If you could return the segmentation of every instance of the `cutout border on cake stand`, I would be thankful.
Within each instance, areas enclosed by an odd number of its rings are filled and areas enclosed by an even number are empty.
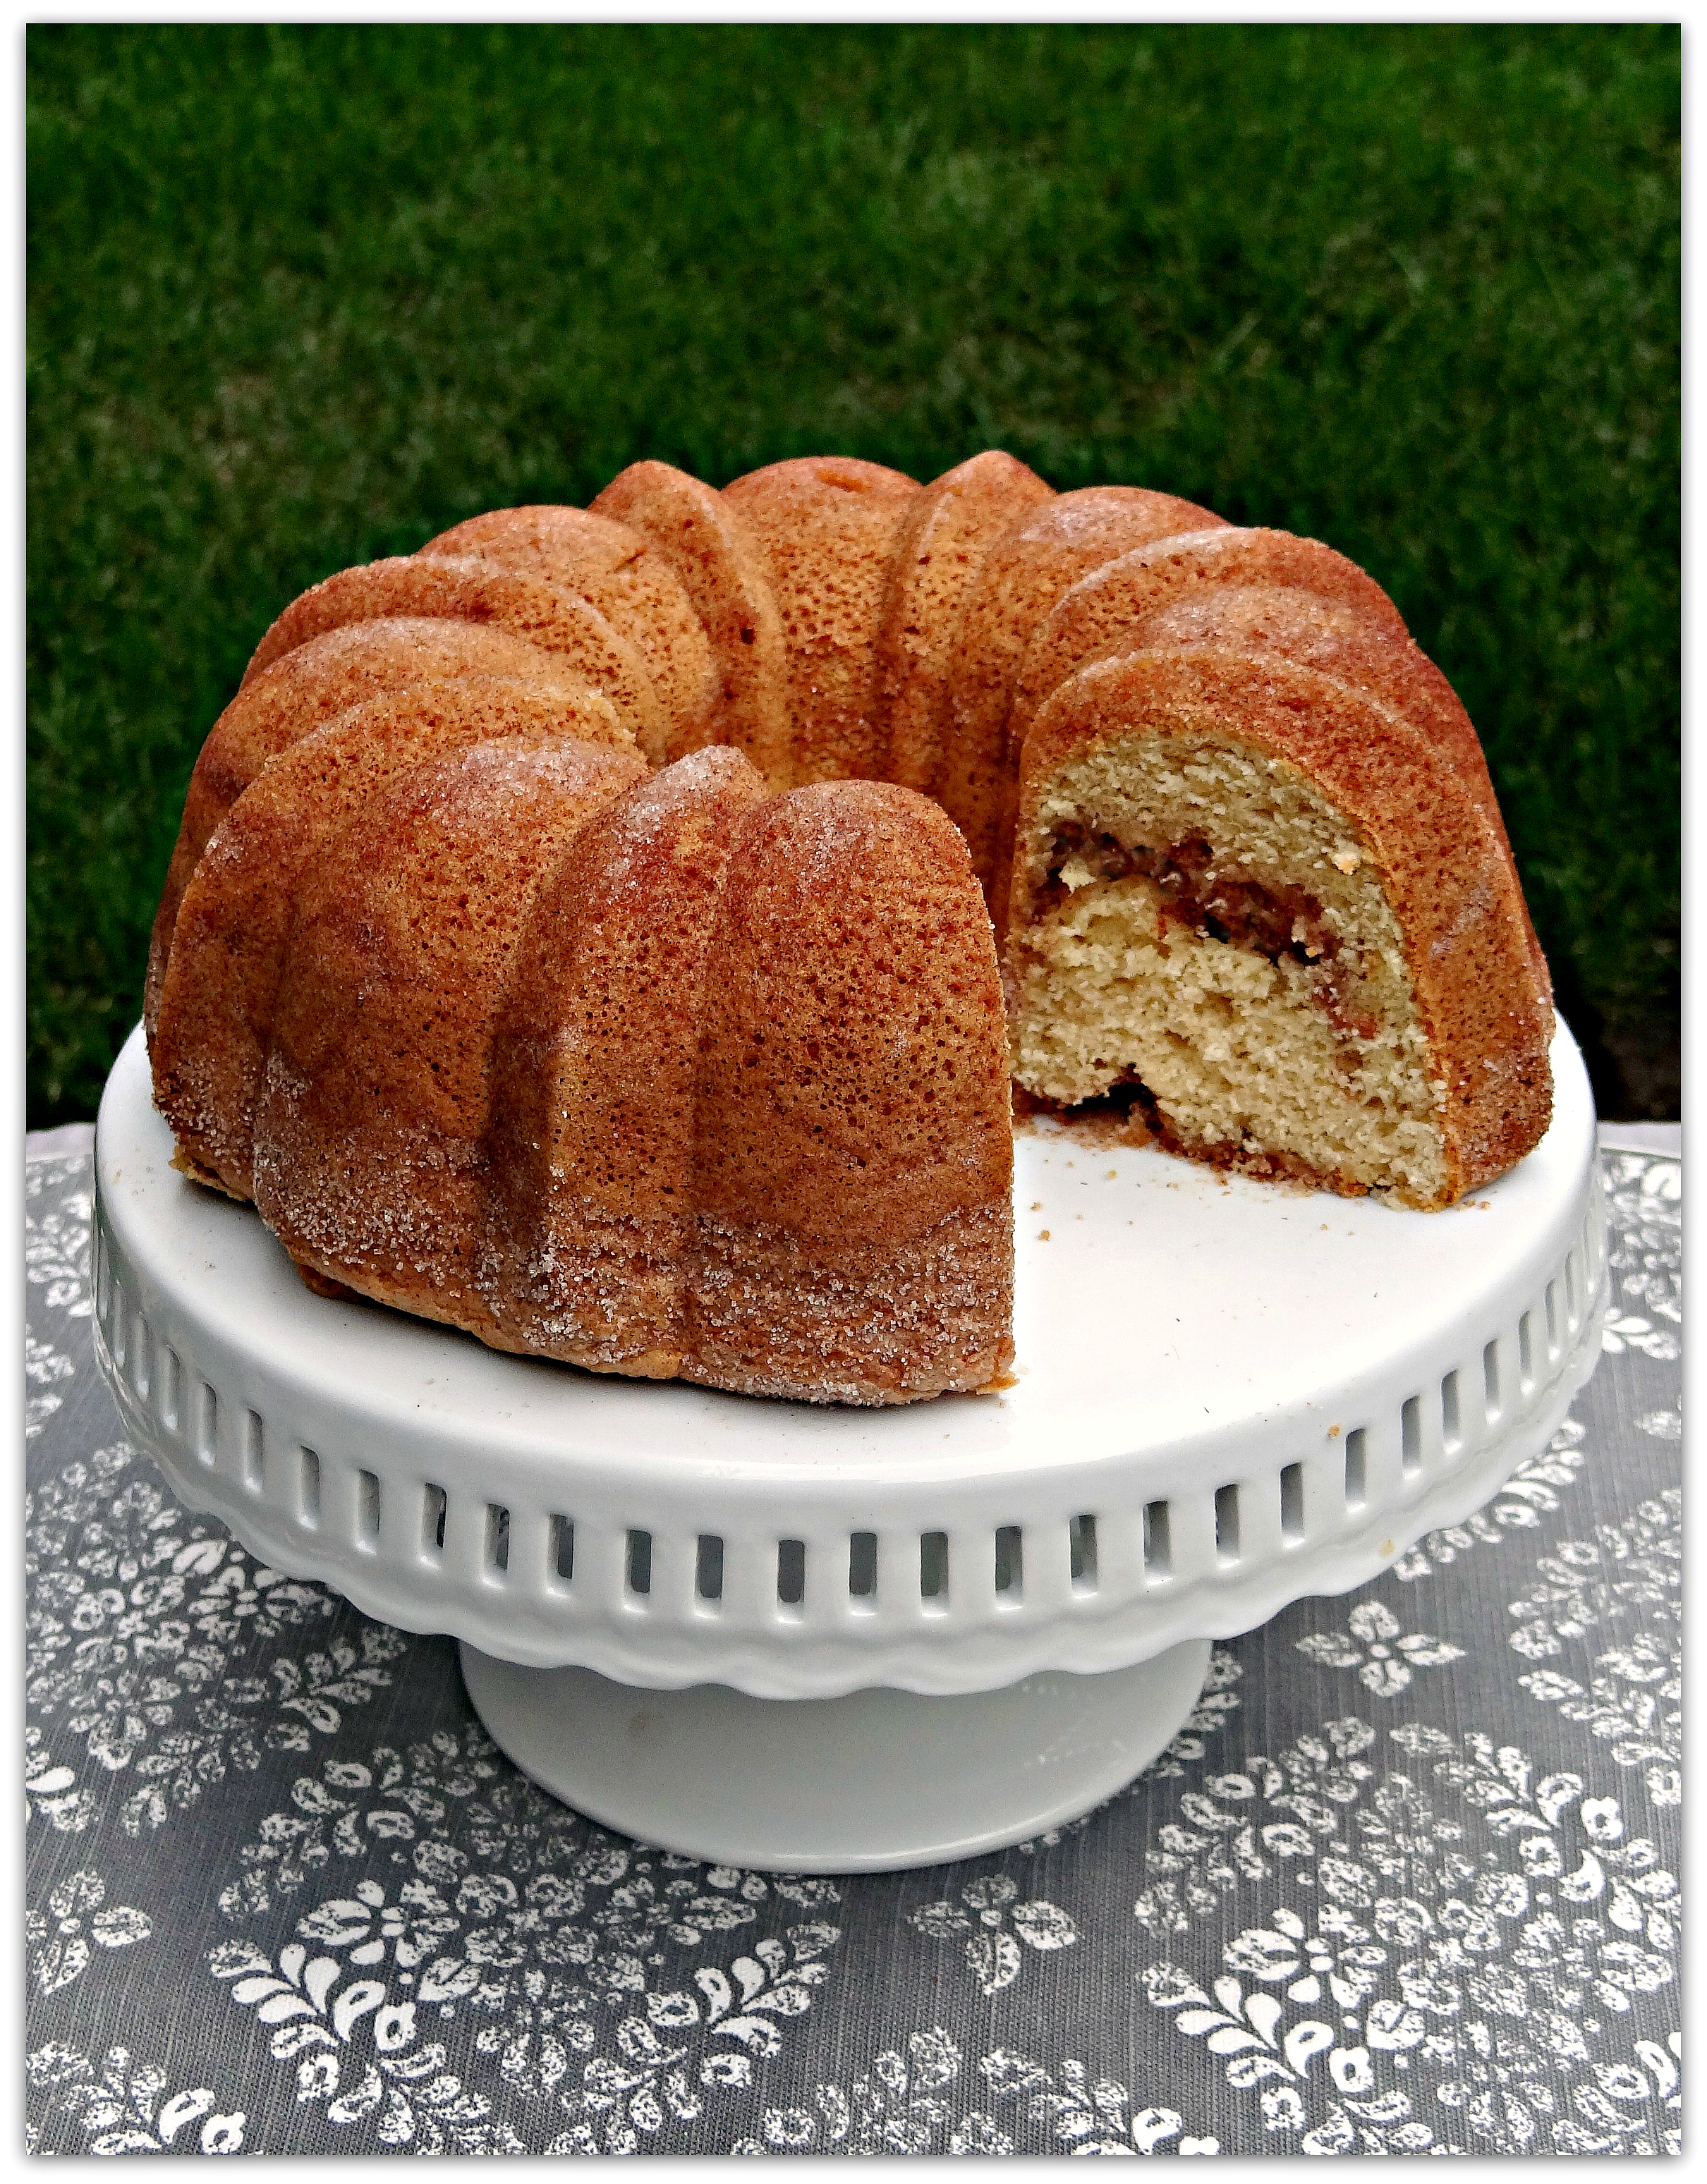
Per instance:
[[[1509,1174],[1442,1213],[1268,1186],[1053,1123],[1031,1123],[1016,1135],[1016,1384],[1004,1394],[870,1410],[764,1401],[499,1354],[453,1329],[310,1293],[255,1213],[178,1175],[137,1029],[114,1066],[97,1124],[95,1234],[96,1352],[127,1427],[187,1506],[212,1513],[272,1568],[329,1585],[378,1620],[458,1638],[470,1697],[497,1742],[534,1780],[599,1822],[669,1848],[734,1864],[801,1872],[895,1869],[1001,1848],[1082,1813],[1140,1773],[1180,1730],[1200,1692],[1212,1641],[1256,1628],[1297,1596],[1360,1585],[1426,1530],[1464,1518],[1553,1435],[1597,1360],[1608,1275],[1592,1100],[1580,1053],[1562,1024],[1554,1043],[1554,1116],[1544,1141]]]

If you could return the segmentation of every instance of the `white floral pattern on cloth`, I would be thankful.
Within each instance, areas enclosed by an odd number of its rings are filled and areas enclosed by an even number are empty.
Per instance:
[[[1674,1362],[1682,1356],[1678,1338],[1665,1329],[1654,1327],[1648,1319],[1639,1315],[1621,1314],[1610,1317],[1602,1325],[1602,1347],[1604,1353],[1615,1355],[1628,1348],[1637,1350],[1658,1362]]]
[[[26,1796],[26,1822],[42,1821],[59,1832],[80,1832],[88,1828],[99,1815],[99,1801],[88,1791],[79,1787],[75,1769],[55,1762],[37,1725],[28,1724],[25,1732],[25,1786]]]
[[[1509,1641],[1515,1650],[1531,1659],[1548,1658],[1589,1631],[1640,1624],[1670,1640],[1682,1624],[1681,1491],[1669,1488],[1655,1499],[1641,1502],[1629,1519],[1598,1525],[1592,1536],[1559,1540],[1535,1565],[1539,1583],[1529,1596],[1511,1603],[1509,1613],[1522,1620]]]
[[[1676,1362],[1682,1354],[1676,1329],[1682,1323],[1681,1167],[1679,1162],[1636,1154],[1606,1155],[1612,1234],[1608,1267],[1618,1295],[1603,1329],[1603,1347],[1609,1355],[1634,1348],[1658,1362]]]
[[[311,1958],[304,1944],[286,1945],[276,1964],[252,1944],[240,1942],[221,1944],[209,1957],[214,1976],[231,1981],[233,2001],[256,2008],[259,2022],[274,2027],[270,2050],[278,2061],[297,2058],[298,2100],[328,2103],[332,2121],[347,2126],[376,2115],[375,2135],[385,2147],[414,2145],[424,2153],[526,2152],[525,2143],[500,2122],[494,2124],[489,2101],[444,2068],[444,2044],[417,2036],[414,2001],[391,2002],[385,1982],[360,1977],[339,1984],[346,1968],[331,1955]],[[355,2081],[339,2091],[346,2072]]]
[[[215,1522],[185,1513],[135,1450],[122,1441],[66,1466],[25,1499],[26,1699],[38,1723],[64,1725],[98,1767],[136,1783],[120,1806],[121,1823],[131,1834],[157,1829],[235,1769],[254,1773],[267,1751],[304,1751],[315,1734],[335,1735],[349,1707],[365,1705],[392,1680],[389,1667],[407,1641],[361,1617],[318,1586],[291,1580],[250,1558]],[[244,1673],[254,1646],[305,1626],[324,1633],[324,1645],[270,1658],[265,1674]]]
[[[324,2102],[332,2125],[371,2123],[381,2144],[463,2152],[528,2149],[471,2081],[489,2072],[558,2151],[632,2153],[669,2121],[695,2122],[707,2100],[754,2084],[754,2066],[782,2053],[785,2024],[809,2010],[841,1931],[827,1916],[840,1901],[833,1882],[711,1866],[609,1836],[519,1777],[477,1725],[456,1734],[443,1730],[404,1752],[377,1747],[367,1761],[332,1761],[291,1785],[291,1810],[271,1813],[237,1854],[243,1871],[220,1898],[225,1917],[240,1925],[284,1907],[295,1911],[294,1937],[275,1960],[248,1938],[219,1945],[209,1961],[235,2000],[272,2025],[274,2059],[296,2062],[298,2100]],[[704,1961],[706,1945],[739,1933],[732,1960]]]
[[[1463,1649],[1425,1633],[1405,1634],[1398,1618],[1381,1602],[1366,1602],[1350,1611],[1347,1634],[1314,1634],[1296,1641],[1297,1648],[1329,1668],[1357,1669],[1358,1680],[1379,1697],[1393,1697],[1409,1685],[1414,1669],[1440,1667],[1463,1658]]]
[[[62,1156],[25,1162],[25,1276],[27,1284],[42,1288],[45,1306],[75,1319],[90,1319],[93,1312],[90,1278],[92,1197],[87,1156]]]
[[[28,1171],[27,1839],[27,2142],[40,2153],[1073,2154],[1665,2153],[1680,2147],[1680,1168],[1664,1156],[1606,1154],[1614,1298],[1602,1374],[1552,1440],[1481,1510],[1401,1553],[1386,1578],[1342,1602],[1300,1602],[1264,1630],[1218,1646],[1192,1717],[1146,1775],[1099,1808],[974,1867],[832,1882],[715,1867],[611,1836],[520,1779],[472,1719],[447,1648],[370,1624],[326,1591],[271,1572],[209,1521],[181,1511],[120,1434],[90,1352],[88,1159],[31,1160]],[[1508,1646],[1465,1637],[1504,1623]]]
[[[98,1873],[86,1869],[73,1874],[49,1893],[46,1915],[31,1909],[25,1917],[31,1970],[38,1988],[48,1993],[78,1979],[90,1964],[95,1946],[109,1950],[129,1947],[148,1937],[153,1925],[147,1914],[129,1905],[105,1906],[106,1886]]]
[[[1178,1818],[1157,1830],[1158,1847],[1146,1860],[1146,1877],[1157,1876],[1135,1901],[1134,1914],[1156,1940],[1189,1930],[1195,1921],[1221,1914],[1224,1897],[1272,1878],[1300,1859],[1314,1881],[1312,1862],[1322,1845],[1339,1843],[1339,1810],[1356,1802],[1375,1770],[1360,1755],[1376,1741],[1374,1727],[1355,1717],[1341,1717],[1324,1722],[1319,1731],[1299,1737],[1274,1760],[1256,1753],[1244,1758],[1242,1769],[1213,1776],[1177,1797]],[[1443,1841],[1458,1840],[1449,1827]]]
[[[86,2138],[85,2151],[99,2155],[187,2152],[197,2146],[204,2154],[232,2154],[243,2149],[245,2113],[215,2113],[216,2094],[209,2086],[189,2087],[161,2101],[169,2078],[156,2066],[136,2064],[128,2050],[118,2046],[108,2050],[99,2075],[87,2056],[59,2042],[50,2042],[26,2057],[26,2081],[31,2092],[72,2115]],[[33,2120],[26,2126],[26,2151],[42,2151],[39,2128]]]
[[[1682,1214],[1682,1168],[1677,1158],[1637,1153],[1603,1154],[1603,1175],[1607,1188],[1609,1221],[1614,1237],[1609,1262],[1626,1296],[1645,1296],[1675,1322],[1681,1319]]]
[[[979,2091],[958,2044],[943,2026],[908,2034],[904,2046],[883,2050],[848,2082],[818,2081],[811,2104],[765,2109],[761,2139],[737,2142],[733,2153],[996,2155],[1046,2151],[1085,2154],[1218,2153],[1218,2140],[1187,2132],[1178,2110],[1152,2104],[1140,2107],[1123,2081],[1092,2077],[1084,2060],[1065,2056],[1054,2070],[1021,2052],[999,2047],[981,2055],[975,2068],[989,2106],[966,2108],[965,2098]]]
[[[1595,1652],[1587,1685],[1558,1668],[1537,1667],[1517,1679],[1536,1700],[1558,1706],[1564,1719],[1586,1724],[1594,1736],[1606,1741],[1619,1767],[1643,1766],[1649,1793],[1656,1803],[1677,1803],[1682,1797],[1682,1495],[1670,1487],[1621,1522],[1600,1524],[1589,1538],[1561,1540],[1535,1566],[1540,1585],[1508,1611],[1520,1621],[1509,1642],[1525,1659],[1542,1663],[1563,1656],[1569,1644],[1590,1634],[1618,1635],[1621,1642]]]
[[[1191,1764],[1206,1756],[1206,1739],[1221,1733],[1241,1703],[1236,1686],[1243,1673],[1241,1663],[1229,1647],[1217,1645],[1213,1650],[1203,1687],[1184,1726],[1144,1776],[1145,1780],[1183,1777]]]
[[[64,1401],[61,1384],[75,1378],[75,1366],[69,1357],[25,1332],[25,1378],[30,1391],[26,1397],[25,1438],[32,1440]]]
[[[958,1901],[945,1897],[917,1908],[908,1914],[908,1922],[919,1934],[938,1941],[964,1936],[964,1953],[985,1995],[991,1996],[1018,1977],[1024,1961],[1021,1942],[1035,1952],[1050,1953],[1073,1946],[1079,1937],[1073,1919],[1057,1906],[1043,1899],[1020,1903],[1018,1886],[1008,1875],[996,1874],[980,1877],[960,1888]]]
[[[1681,1892],[1650,1839],[1631,1833],[1616,1797],[1585,1797],[1582,1776],[1563,1771],[1538,1780],[1522,1751],[1414,1723],[1392,1730],[1391,1740],[1456,1798],[1466,1818],[1440,1819],[1416,1778],[1356,1758],[1323,1776],[1338,1814],[1313,1801],[1303,1808],[1308,1835],[1282,1839],[1238,1822],[1241,1805],[1297,1802],[1294,1766],[1208,1783],[1191,1815],[1199,1825],[1291,1854],[1286,1883],[1303,1893],[1238,1932],[1221,1950],[1228,1970],[1206,1984],[1171,1958],[1151,1964],[1141,1976],[1146,1998],[1224,2063],[1227,2083],[1243,2091],[1266,2086],[1262,2113],[1269,2132],[1296,2135],[1304,2152],[1422,2152],[1453,2137],[1439,2109],[1462,2110],[1476,2151],[1584,2150],[1582,2135],[1604,2127],[1605,2076],[1627,2065],[1604,2046],[1637,2000],[1674,1984]],[[1179,1932],[1187,1925],[1178,1898],[1151,1892],[1135,1908],[1152,1931]],[[1221,1877],[1223,1886],[1258,1879],[1259,1852]]]

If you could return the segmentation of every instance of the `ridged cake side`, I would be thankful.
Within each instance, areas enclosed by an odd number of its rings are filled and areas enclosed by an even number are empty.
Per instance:
[[[339,824],[301,872],[253,1111],[254,1197],[291,1254],[320,1281],[466,1329],[489,1343],[592,1368],[812,1401],[887,1403],[990,1387],[1012,1362],[1012,1156],[1005,1030],[994,944],[961,840],[937,809],[904,789],[845,781],[768,796],[755,770],[728,749],[695,754],[650,777],[631,753],[505,738],[422,760]],[[318,756],[332,728],[293,753],[299,772]]]
[[[683,1376],[748,1392],[873,1404],[996,1385],[1012,1358],[1012,1138],[1002,998],[993,937],[962,838],[934,805],[891,784],[854,781],[806,786],[753,809],[739,827],[708,966],[696,1090],[694,1156],[697,1226],[690,1301],[694,1358]]]
[[[275,757],[236,801],[193,873],[178,914],[153,1043],[156,1103],[173,1125],[182,1156],[239,1197],[253,1195],[252,1125],[299,884],[321,854],[352,821],[366,824],[375,798],[425,764],[500,738],[516,749],[606,742],[635,770],[641,766],[601,697],[549,684],[465,676],[379,695],[343,712]]]

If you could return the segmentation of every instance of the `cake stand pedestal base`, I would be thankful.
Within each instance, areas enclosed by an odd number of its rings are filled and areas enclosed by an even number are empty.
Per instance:
[[[1096,1674],[1041,1672],[1001,1689],[941,1696],[874,1687],[824,1700],[765,1700],[711,1683],[674,1691],[638,1690],[582,1668],[532,1669],[495,1658],[462,1641],[460,1663],[471,1702],[499,1747],[534,1781],[583,1814],[617,1831],[699,1858],[778,1872],[840,1873],[934,1864],[1007,1847],[1079,1815],[1141,1773],[1182,1728],[1208,1674],[1209,1641],[1183,1642],[1135,1666]]]

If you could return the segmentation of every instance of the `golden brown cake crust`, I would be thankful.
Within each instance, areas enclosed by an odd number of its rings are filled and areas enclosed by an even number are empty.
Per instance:
[[[574,744],[526,750],[512,738],[416,766],[324,844],[299,881],[254,1132],[255,1201],[298,1264],[367,1296],[468,1329],[494,1346],[543,1351],[586,1366],[807,1400],[885,1403],[996,1385],[1012,1359],[1011,1144],[1006,1041],[993,940],[961,840],[935,806],[888,784],[830,783],[771,798],[739,754],[716,749],[637,782],[638,759]],[[288,762],[305,769],[337,727],[301,746]]]
[[[1220,517],[1174,496],[1135,488],[1103,486],[1062,494],[1010,525],[986,554],[966,607],[943,731],[943,759],[937,797],[966,837],[974,867],[994,903],[1005,893],[1006,844],[1011,839],[1012,785],[1018,748],[1009,741],[1008,718],[1018,677],[1034,631],[1061,594],[1088,570],[1146,540],[1221,524]]]
[[[192,772],[177,837],[153,931],[145,994],[144,1024],[152,1041],[173,928],[182,894],[213,833],[237,799],[271,759],[302,737],[366,698],[461,673],[549,681],[561,687],[567,675],[587,699],[597,695],[556,657],[505,631],[471,621],[403,616],[341,627],[303,644],[243,685],[209,732]],[[611,728],[590,733],[596,741],[622,734],[606,700],[598,699],[610,715]]]
[[[851,459],[807,459],[777,464],[733,481],[723,496],[739,514],[761,557],[777,604],[785,642],[793,782],[870,777],[879,769],[881,749],[877,660],[879,627],[893,541],[905,512],[919,490],[915,482],[892,470]]]
[[[1015,689],[1008,748],[1016,754],[1040,705],[1067,677],[1095,660],[1133,649],[1129,636],[1134,622],[1182,593],[1225,585],[1296,588],[1347,606],[1401,639],[1408,635],[1402,617],[1380,586],[1355,564],[1320,542],[1273,530],[1219,526],[1211,529],[1186,529],[1105,559],[1062,589],[1030,640]]]
[[[589,821],[537,901],[493,1039],[489,1176],[479,1284],[506,1346],[547,1354],[591,1368],[667,1378],[678,1372],[687,1341],[685,1269],[693,1233],[694,1098],[706,964],[737,827],[767,794],[756,770],[727,746],[691,755],[629,789]]]
[[[461,522],[419,549],[420,558],[474,558],[551,584],[583,599],[633,643],[642,656],[667,720],[662,759],[675,758],[709,740],[717,682],[711,648],[693,605],[666,560],[640,532],[604,515],[571,507],[538,505],[492,510]]]
[[[339,715],[274,758],[233,805],[195,871],[180,910],[165,975],[153,1045],[155,1099],[181,1143],[235,1195],[252,1195],[251,1134],[298,882],[314,858],[390,783],[429,760],[499,738],[527,748],[583,740],[631,750],[607,702],[595,692],[469,675],[421,683],[369,699]]]
[[[1276,759],[1318,786],[1350,820],[1376,860],[1405,944],[1407,964],[1442,1100],[1448,1180],[1442,1205],[1505,1172],[1541,1140],[1551,1115],[1551,999],[1533,969],[1520,893],[1508,853],[1460,777],[1410,724],[1358,690],[1280,660],[1208,649],[1144,653],[1094,663],[1058,687],[1040,712],[1027,738],[1019,788],[1022,839],[1028,841],[1046,783],[1068,757],[1123,736],[1208,737]],[[1031,859],[1015,856],[1009,929],[1018,937],[1033,920],[1037,875]]]
[[[695,1108],[696,1255],[691,1281],[692,1357],[683,1375],[750,1392],[876,1403],[993,1385],[1012,1360],[1012,1139],[1002,1004],[993,939],[962,839],[936,807],[891,784],[850,781],[806,787],[754,809],[738,832],[708,966]]]
[[[492,1338],[495,1333],[477,1282],[488,1112],[488,1062],[494,1021],[535,896],[587,818],[644,773],[634,753],[571,741],[533,749],[499,740],[427,763],[372,800],[364,826],[343,830],[304,873],[274,1014],[271,1040],[254,1134],[254,1202],[293,1259],[376,1300]]]
[[[401,616],[457,619],[494,626],[551,653],[592,682],[610,698],[641,751],[655,764],[662,759],[668,733],[667,720],[639,651],[596,610],[577,594],[475,559],[399,557],[340,571],[299,597],[278,617],[263,638],[245,672],[244,684],[309,638],[343,625]]]
[[[610,483],[592,504],[592,513],[607,515],[646,535],[670,566],[694,607],[708,638],[718,682],[705,742],[733,746],[745,754],[773,788],[787,787],[794,777],[789,740],[788,658],[781,618],[766,574],[764,559],[733,504],[709,486],[661,462],[644,461],[631,465]]]
[[[878,669],[884,744],[880,776],[927,794],[937,793],[944,767],[944,718],[951,677],[956,666],[965,605],[996,539],[1055,495],[1026,465],[999,450],[980,453],[924,487],[906,508],[894,541],[881,620]]]

